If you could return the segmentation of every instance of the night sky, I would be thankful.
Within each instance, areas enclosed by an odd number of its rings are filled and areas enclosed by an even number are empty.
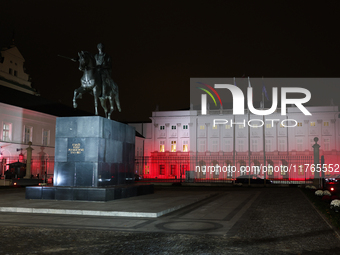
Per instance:
[[[41,96],[71,106],[74,89],[79,87],[82,74],[78,69],[78,63],[59,58],[58,54],[76,58],[78,51],[87,50],[95,54],[97,50],[96,45],[100,42],[105,44],[107,52],[113,60],[112,77],[119,87],[122,112],[113,114],[112,118],[122,122],[147,121],[158,104],[160,110],[177,110],[189,108],[189,89],[190,77],[296,77],[339,77],[339,12],[340,2],[331,0],[314,2],[308,1],[274,1],[262,2],[260,6],[258,1],[224,1],[220,0],[202,1],[72,1],[8,0],[2,0],[0,14],[0,46],[8,46],[15,30],[15,44],[26,60],[25,66],[32,79],[32,86],[40,91]],[[340,85],[329,92],[329,97],[322,93],[317,102],[321,105],[329,105],[330,97],[334,97],[334,103],[340,106]],[[93,96],[85,95],[77,102],[80,109],[93,112]],[[318,96],[318,91],[324,92],[322,87],[310,88],[313,96]],[[100,108],[101,116],[104,111]]]

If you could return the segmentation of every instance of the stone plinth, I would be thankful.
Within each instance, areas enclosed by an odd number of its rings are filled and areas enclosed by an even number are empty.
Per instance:
[[[54,186],[89,187],[98,187],[114,185],[121,185],[134,180],[134,163],[135,141],[135,131],[133,127],[111,120],[97,116],[92,117],[67,117],[57,118],[56,127],[55,161],[54,172]]]

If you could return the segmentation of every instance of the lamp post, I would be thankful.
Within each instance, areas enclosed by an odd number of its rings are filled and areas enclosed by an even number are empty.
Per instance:
[[[26,170],[26,176],[23,178],[27,179],[31,179],[31,164],[32,152],[33,148],[31,148],[32,142],[28,142],[29,147],[25,149],[27,150],[27,155]]]
[[[320,145],[318,144],[317,143],[319,139],[316,136],[314,139],[315,144],[312,146],[314,150],[314,179],[313,184],[317,187],[319,188],[320,186],[320,182],[319,178],[320,178],[319,172],[320,170],[318,169],[319,163],[319,151]]]

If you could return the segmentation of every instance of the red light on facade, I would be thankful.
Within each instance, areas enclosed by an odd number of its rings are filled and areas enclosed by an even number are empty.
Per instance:
[[[329,189],[332,191],[334,191],[334,188],[332,187]]]

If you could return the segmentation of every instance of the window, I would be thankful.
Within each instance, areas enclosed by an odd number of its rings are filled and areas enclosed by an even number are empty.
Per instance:
[[[239,129],[242,129],[246,126],[243,125],[239,125]]]
[[[303,165],[299,165],[298,168],[298,175],[301,175],[299,176],[304,175],[304,166]]]
[[[14,70],[14,76],[17,76],[17,72],[18,71]]]
[[[171,141],[171,152],[176,152],[176,141]]]
[[[271,123],[267,123],[269,124],[266,124],[266,128],[272,128],[272,124]]]
[[[219,141],[216,140],[212,141],[212,152],[218,152],[218,142]]]
[[[160,141],[160,150],[158,151],[162,152],[165,152],[165,141]]]
[[[159,165],[159,175],[165,175],[165,165]]]
[[[11,124],[9,123],[3,123],[3,129],[2,136],[2,140],[7,141],[11,141]]]
[[[183,125],[183,129],[186,130],[188,129],[188,125]]]
[[[231,140],[225,140],[224,143],[224,152],[230,152],[232,150],[231,147]]]
[[[281,122],[280,127],[280,128],[284,128],[285,127]]]
[[[225,125],[225,129],[230,129],[231,126],[229,125]]]
[[[9,74],[11,74],[12,76],[13,72],[13,71],[10,67],[9,70]]]
[[[296,150],[299,151],[303,151],[303,139],[297,139],[296,142]]]
[[[278,147],[279,151],[285,151],[286,149],[286,141],[283,139],[279,139],[279,149]]]
[[[330,149],[330,138],[325,138],[324,141],[323,148],[324,146],[323,150],[324,148],[324,151],[329,151]]]
[[[160,130],[164,130],[165,128],[165,126],[160,126]]]
[[[274,171],[273,170],[273,165],[272,165],[269,163],[267,167],[267,170],[268,176],[272,176]]]
[[[183,141],[183,152],[188,152],[188,141]]]
[[[48,130],[43,130],[43,134],[42,141],[43,146],[47,146],[49,145],[50,131]]]
[[[316,123],[314,122],[310,122],[310,126],[315,126]]]
[[[174,124],[171,128],[172,130],[176,130],[176,126]]]
[[[323,122],[324,126],[329,126],[329,122],[324,122],[324,124]]]
[[[171,165],[170,171],[171,169],[171,175],[174,176],[176,175],[176,171],[177,167],[176,165]]]
[[[29,141],[33,142],[32,141],[32,127],[25,126],[24,133],[24,141],[22,141],[26,144],[28,144]]]
[[[265,142],[265,147],[266,151],[271,152],[272,151],[271,148],[272,141],[270,139],[266,139]]]
[[[200,125],[200,129],[203,130],[205,129],[205,126],[204,125]]]
[[[205,140],[201,140],[200,142],[199,140],[199,152],[205,152],[206,150],[206,145]]]
[[[302,127],[302,122],[298,122],[297,125],[298,127]]]
[[[257,144],[258,141],[256,140],[252,140],[252,152],[257,152],[258,150],[258,145],[257,147],[258,142]]]
[[[239,152],[243,152],[244,150],[244,141],[243,140],[239,140],[238,143],[238,150]]]
[[[215,129],[216,130],[218,126],[216,125],[211,127],[213,128],[211,129]]]

